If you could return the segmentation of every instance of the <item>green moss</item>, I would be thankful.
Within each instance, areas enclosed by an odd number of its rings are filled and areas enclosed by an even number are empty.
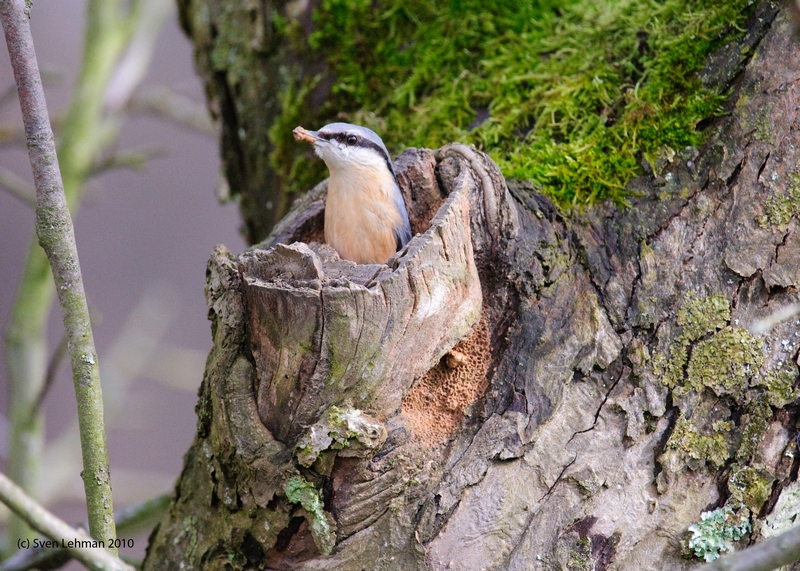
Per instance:
[[[737,541],[750,531],[749,514],[747,510],[742,510],[736,514],[730,506],[726,506],[713,511],[701,513],[701,522],[689,526],[688,530],[693,535],[687,542],[691,552],[695,557],[710,561],[717,559],[722,551],[729,552],[734,550],[733,542]]]
[[[278,142],[270,156],[270,166],[281,180],[291,181],[295,189],[307,190],[320,180],[320,172],[319,165],[315,164],[309,165],[306,160],[295,160],[297,153],[297,142],[293,145],[289,143],[287,136],[296,126],[306,124],[308,110],[305,102],[317,82],[312,82],[299,88],[290,83],[288,88],[277,95],[281,111],[274,120],[269,132],[270,141]],[[309,166],[318,167],[309,169]]]
[[[791,173],[788,177],[788,182],[784,193],[779,195],[775,194],[771,195],[766,201],[764,214],[758,217],[758,224],[763,228],[774,228],[781,231],[785,231],[788,227],[791,218],[800,215],[800,173]]]
[[[659,156],[701,143],[703,135],[695,129],[700,120],[719,114],[724,95],[702,85],[697,74],[709,53],[736,35],[751,9],[752,1],[644,0],[497,1],[488,3],[477,0],[322,0],[314,15],[315,28],[306,47],[327,61],[333,81],[324,103],[311,118],[316,128],[333,119],[358,122],[376,129],[393,152],[408,146],[437,147],[453,140],[473,144],[490,154],[506,176],[531,180],[562,205],[589,203],[609,197],[624,203],[626,182],[640,173],[642,156],[654,165]],[[302,175],[298,181],[286,180],[296,190],[307,189],[309,174],[322,175],[322,165],[297,148],[288,127],[271,134],[281,166],[289,155],[295,162],[284,171]],[[308,108],[316,77],[297,87],[294,108]]]
[[[323,504],[319,491],[309,482],[300,476],[294,476],[288,480],[285,489],[286,497],[290,503],[300,504],[306,512],[306,517],[312,533],[313,540],[323,555],[329,555],[335,545],[336,535],[335,531],[336,525],[331,515],[324,511]]]

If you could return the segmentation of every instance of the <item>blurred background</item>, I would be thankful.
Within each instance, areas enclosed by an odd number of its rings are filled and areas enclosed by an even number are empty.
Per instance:
[[[119,509],[171,490],[195,431],[195,401],[211,339],[204,296],[205,263],[213,246],[222,243],[237,254],[246,247],[238,232],[239,214],[235,204],[221,205],[216,196],[219,173],[218,142],[212,128],[193,127],[153,110],[153,100],[176,98],[179,111],[204,114],[203,89],[193,70],[191,47],[178,26],[175,10],[164,13],[148,70],[131,99],[144,98],[121,116],[119,137],[112,150],[118,158],[89,179],[74,222],[81,265],[91,311],[103,385],[115,508]],[[63,358],[42,401],[45,418],[45,440],[39,488],[42,503],[71,524],[86,521],[74,392],[68,358]],[[51,117],[55,123],[66,113],[78,72],[82,50],[86,0],[36,1],[30,18]],[[34,228],[34,212],[30,206],[0,183],[0,328],[5,334]],[[23,127],[5,43],[0,58],[0,175],[15,174],[23,191],[33,180],[24,143],[14,143],[14,133]],[[8,451],[9,380],[5,352],[0,357],[0,468],[5,470]],[[48,318],[47,357],[50,364],[62,338],[61,312],[56,302]],[[146,546],[146,532],[135,537],[135,547],[121,552],[140,559]],[[0,524],[5,529],[8,513],[1,511]]]

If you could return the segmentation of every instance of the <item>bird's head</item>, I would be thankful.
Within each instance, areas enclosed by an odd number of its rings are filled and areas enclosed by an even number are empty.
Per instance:
[[[324,160],[332,175],[339,171],[355,169],[361,170],[368,169],[382,170],[387,169],[396,179],[389,153],[381,139],[375,132],[365,127],[346,123],[337,122],[326,125],[318,131],[310,131],[298,126],[293,132],[295,140],[310,142],[314,147],[316,154]]]

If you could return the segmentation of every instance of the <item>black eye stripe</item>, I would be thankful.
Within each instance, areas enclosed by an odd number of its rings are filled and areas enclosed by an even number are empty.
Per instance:
[[[373,149],[375,151],[382,157],[383,157],[392,175],[395,176],[394,169],[390,158],[381,146],[365,138],[357,136],[357,141],[355,145],[350,145],[350,146]],[[347,145],[347,137],[354,133],[330,133],[318,132],[319,136],[324,139],[329,140],[333,139],[343,144]]]

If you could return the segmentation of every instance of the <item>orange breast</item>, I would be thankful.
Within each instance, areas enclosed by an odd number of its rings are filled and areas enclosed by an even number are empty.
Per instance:
[[[325,241],[337,251],[341,258],[351,260],[360,264],[385,262],[396,252],[396,241],[394,230],[401,222],[401,217],[391,199],[392,193],[397,191],[393,178],[366,169],[362,171],[353,171],[344,176],[339,173],[332,172],[329,181],[325,215]]]

